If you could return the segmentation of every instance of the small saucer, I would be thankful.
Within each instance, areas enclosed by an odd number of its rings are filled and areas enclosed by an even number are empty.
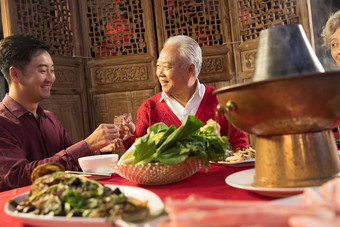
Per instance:
[[[237,172],[228,176],[225,180],[226,183],[231,186],[237,188],[255,192],[262,195],[273,197],[285,197],[302,193],[307,187],[285,188],[273,188],[257,187],[253,186],[255,171],[255,169],[247,169],[249,170],[245,170]]]

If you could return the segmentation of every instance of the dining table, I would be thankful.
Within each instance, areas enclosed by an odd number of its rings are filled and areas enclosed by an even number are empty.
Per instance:
[[[99,180],[98,181],[104,184],[130,186],[144,188],[158,195],[164,203],[167,197],[177,199],[185,199],[192,195],[225,200],[269,201],[270,201],[278,198],[266,196],[250,191],[229,186],[225,180],[227,177],[240,171],[255,168],[250,166],[246,167],[240,167],[228,166],[216,163],[212,163],[208,169],[203,167],[193,175],[181,181],[174,183],[163,185],[142,185],[130,181],[123,178],[114,172],[111,177]],[[30,190],[30,186],[26,186],[6,191],[0,192],[0,226],[21,227],[26,225],[19,220],[6,214],[4,208],[7,202],[14,197]]]

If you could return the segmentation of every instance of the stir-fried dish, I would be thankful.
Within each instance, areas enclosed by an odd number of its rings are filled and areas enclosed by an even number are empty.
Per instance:
[[[22,201],[18,205],[15,201],[11,201],[12,205],[16,206],[16,212],[40,215],[78,217],[101,217],[105,218],[109,221],[119,219],[130,222],[136,222],[144,220],[149,216],[149,209],[147,205],[148,201],[142,202],[134,198],[128,197],[117,188],[113,190],[96,181],[60,171],[45,175],[36,179],[33,183],[28,198]]]
[[[255,158],[256,150],[249,146],[247,148],[239,150],[230,154],[231,155],[226,158],[227,163],[228,162],[237,162],[249,160],[255,160]]]

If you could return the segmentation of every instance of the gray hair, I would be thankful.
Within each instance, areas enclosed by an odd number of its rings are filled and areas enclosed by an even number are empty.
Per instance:
[[[340,28],[340,11],[338,11],[331,15],[323,28],[323,30],[321,36],[323,38],[324,42],[323,46],[330,48],[331,38],[331,37],[338,28]]]
[[[186,66],[193,64],[195,65],[195,75],[197,78],[201,70],[202,62],[202,52],[200,47],[198,43],[193,39],[187,36],[183,35],[178,35],[176,36],[171,37],[165,42],[164,47],[165,47],[169,45],[177,45],[179,53],[184,62],[183,65]]]

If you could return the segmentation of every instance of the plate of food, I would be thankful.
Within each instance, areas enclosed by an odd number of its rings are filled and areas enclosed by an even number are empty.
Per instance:
[[[63,172],[56,172],[39,177],[31,186],[31,191],[16,196],[5,204],[5,212],[12,217],[20,220],[25,224],[35,226],[58,226],[69,227],[84,226],[110,226],[114,225],[125,226],[143,226],[143,223],[149,222],[158,218],[164,212],[164,205],[161,199],[151,191],[137,187],[114,185],[103,185],[99,182],[72,174]]]
[[[219,164],[232,167],[240,167],[255,166],[255,158],[256,150],[249,146],[246,148],[229,154],[229,156],[223,161],[216,162]]]
[[[255,165],[255,160],[244,160],[242,161],[237,161],[233,162],[225,161],[220,161],[216,164],[223,165],[233,167],[254,167]]]

